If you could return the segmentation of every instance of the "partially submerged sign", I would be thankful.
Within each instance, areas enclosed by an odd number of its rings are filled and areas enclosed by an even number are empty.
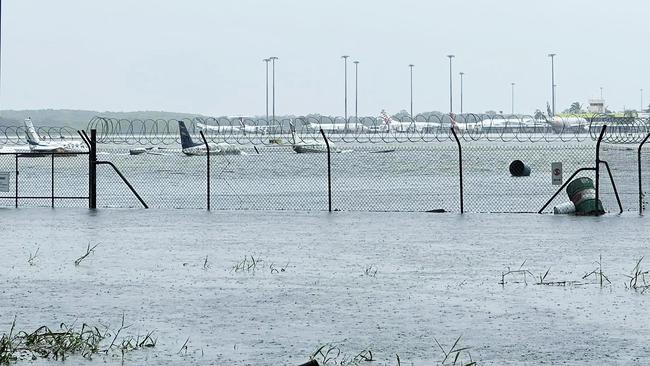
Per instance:
[[[562,168],[562,163],[560,162],[554,162],[551,164],[552,180],[552,185],[562,185],[563,183]]]
[[[0,192],[9,192],[10,177],[10,173],[8,172],[0,172]]]

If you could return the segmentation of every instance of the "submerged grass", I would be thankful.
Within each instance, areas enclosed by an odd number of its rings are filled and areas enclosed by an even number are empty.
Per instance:
[[[250,273],[254,274],[259,270],[267,271],[267,267],[271,274],[277,274],[286,272],[289,266],[289,261],[284,266],[278,265],[272,262],[268,266],[264,264],[264,260],[260,258],[256,258],[252,255],[244,255],[243,259],[239,261],[232,266],[230,270],[235,273]]]
[[[374,358],[373,352],[369,349],[366,349],[353,356],[345,355],[337,345],[330,343],[326,343],[317,348],[310,356],[310,360],[316,360],[319,365],[344,366],[358,366],[366,363],[370,364],[378,360]],[[461,346],[460,343],[461,338],[460,335],[449,349],[445,349],[435,337],[434,339],[438,347],[442,352],[443,358],[438,364],[442,365],[473,366],[477,365],[469,352],[470,348]],[[401,366],[401,359],[399,355],[395,353],[395,365]]]
[[[30,266],[34,266],[35,265],[35,261],[38,257],[38,253],[39,253],[40,248],[39,246],[33,254],[30,252],[29,254],[28,263]]]
[[[630,275],[625,275],[629,280],[625,285],[627,289],[632,289],[643,294],[650,286],[646,281],[645,276],[650,272],[642,269],[641,264],[644,257],[641,257],[636,263]]]
[[[583,280],[591,277],[595,277],[601,288],[605,285],[606,280],[607,284],[611,285],[611,281],[609,279],[604,273],[602,267],[602,255],[600,255],[599,260],[595,262],[598,266],[597,268],[586,274],[582,277]]]
[[[120,351],[123,357],[126,352],[146,348],[151,348],[156,346],[157,339],[153,338],[154,331],[149,331],[143,336],[129,336],[118,338],[121,332],[130,326],[124,326],[124,315],[121,326],[113,337],[107,328],[103,330],[85,323],[79,328],[61,322],[58,328],[51,328],[47,326],[41,326],[32,332],[22,331],[16,331],[16,320],[15,316],[8,334],[4,333],[0,339],[0,365],[9,365],[15,361],[41,358],[65,361],[70,355],[79,355],[90,360],[95,355],[101,352],[107,354],[114,351]],[[104,347],[106,339],[112,339],[110,345]]]
[[[447,350],[440,344],[435,337],[434,340],[442,352],[444,356],[443,360],[441,362],[442,365],[452,365],[475,366],[476,362],[472,360],[471,354],[469,352],[470,347],[461,347],[459,343],[462,336],[459,336],[450,348]],[[467,362],[463,361],[464,358]]]
[[[91,247],[91,246],[90,242],[87,247],[86,253],[77,259],[76,259],[74,263],[76,267],[77,266],[87,257],[91,254],[94,253],[95,248],[100,244],[98,243]]]

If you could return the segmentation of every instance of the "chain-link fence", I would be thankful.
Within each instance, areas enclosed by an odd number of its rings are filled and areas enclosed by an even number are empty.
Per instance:
[[[114,163],[151,208],[187,208],[233,210],[328,210],[330,196],[333,210],[461,212],[461,176],[463,181],[464,212],[537,212],[560,187],[552,181],[552,163],[561,163],[564,182],[576,169],[595,167],[598,130],[608,121],[590,121],[587,127],[581,122],[562,121],[562,130],[549,122],[542,130],[533,119],[510,124],[511,118],[486,120],[473,115],[454,118],[443,116],[434,121],[418,118],[387,127],[377,119],[330,120],[330,124],[307,118],[253,125],[241,120],[239,130],[235,121],[221,119],[186,121],[193,142],[204,141],[197,131],[204,131],[208,143],[227,144],[242,154],[220,155],[190,154],[180,143],[177,121],[117,121],[99,118],[90,123],[98,129],[97,160]],[[18,157],[19,167],[15,167],[15,155],[0,156],[0,172],[9,172],[14,183],[18,170],[19,196],[40,198],[20,198],[20,206],[51,205],[44,197],[57,196],[88,197],[88,154],[79,154],[74,157],[54,158],[55,168],[51,168],[52,156]],[[637,210],[639,201],[637,149],[647,130],[639,121],[625,125],[614,123],[600,146],[600,159],[608,161],[624,210]],[[97,168],[97,207],[142,207],[115,171],[100,164]],[[607,212],[618,212],[618,204],[605,165],[601,164],[600,195]],[[528,176],[514,177],[508,168],[517,159],[531,170]],[[642,154],[643,192],[650,183],[650,177],[645,177],[650,160],[644,149]],[[86,206],[82,199],[57,199],[55,206]],[[0,201],[3,206],[14,206],[14,184]],[[551,212],[554,205],[569,201],[562,191],[544,211]],[[330,145],[330,160],[321,133],[314,127],[321,127]],[[593,170],[578,174],[595,179]],[[50,177],[54,171],[54,195]]]
[[[88,172],[89,162],[87,153],[77,154],[37,153],[27,152],[23,153],[0,153],[0,175],[4,177],[0,181],[0,207],[88,207]]]

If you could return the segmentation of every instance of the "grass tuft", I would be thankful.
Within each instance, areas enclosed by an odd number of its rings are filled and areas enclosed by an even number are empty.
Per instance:
[[[89,242],[87,248],[86,253],[74,261],[75,266],[77,266],[87,257],[91,254],[94,253],[95,248],[100,244],[98,243],[91,247]]]

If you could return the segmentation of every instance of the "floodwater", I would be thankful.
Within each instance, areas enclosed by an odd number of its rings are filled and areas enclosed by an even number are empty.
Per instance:
[[[646,308],[650,294],[626,289],[627,277],[640,257],[648,255],[648,218],[633,214],[580,217],[528,214],[444,214],[410,213],[236,211],[209,212],[197,210],[107,210],[23,208],[1,209],[0,304],[0,333],[8,331],[15,315],[18,329],[32,330],[42,325],[57,327],[61,322],[103,324],[118,328],[123,312],[130,327],[125,334],[136,335],[154,329],[159,342],[155,348],[127,353],[123,361],[126,365],[208,364],[231,365],[297,365],[308,360],[310,354],[326,343],[336,344],[349,359],[364,350],[371,350],[377,365],[396,365],[396,353],[404,365],[436,365],[444,358],[435,341],[447,348],[461,335],[460,343],[480,365],[595,365],[641,365],[650,363],[650,314]],[[550,270],[544,281],[581,281],[563,285],[536,285],[537,279],[506,276],[504,285],[500,285],[502,271],[525,268],[537,276]],[[121,364],[120,356],[96,356],[92,362],[73,358],[64,364]],[[602,270],[612,282],[601,288],[594,279],[581,277],[595,269],[602,255]],[[232,270],[247,255],[258,260],[254,271]],[[84,253],[88,244],[100,245],[77,267],[73,262]],[[28,263],[28,257],[40,247],[34,266]],[[36,364],[61,364],[57,361],[40,361]],[[179,352],[188,337],[187,351]]]

